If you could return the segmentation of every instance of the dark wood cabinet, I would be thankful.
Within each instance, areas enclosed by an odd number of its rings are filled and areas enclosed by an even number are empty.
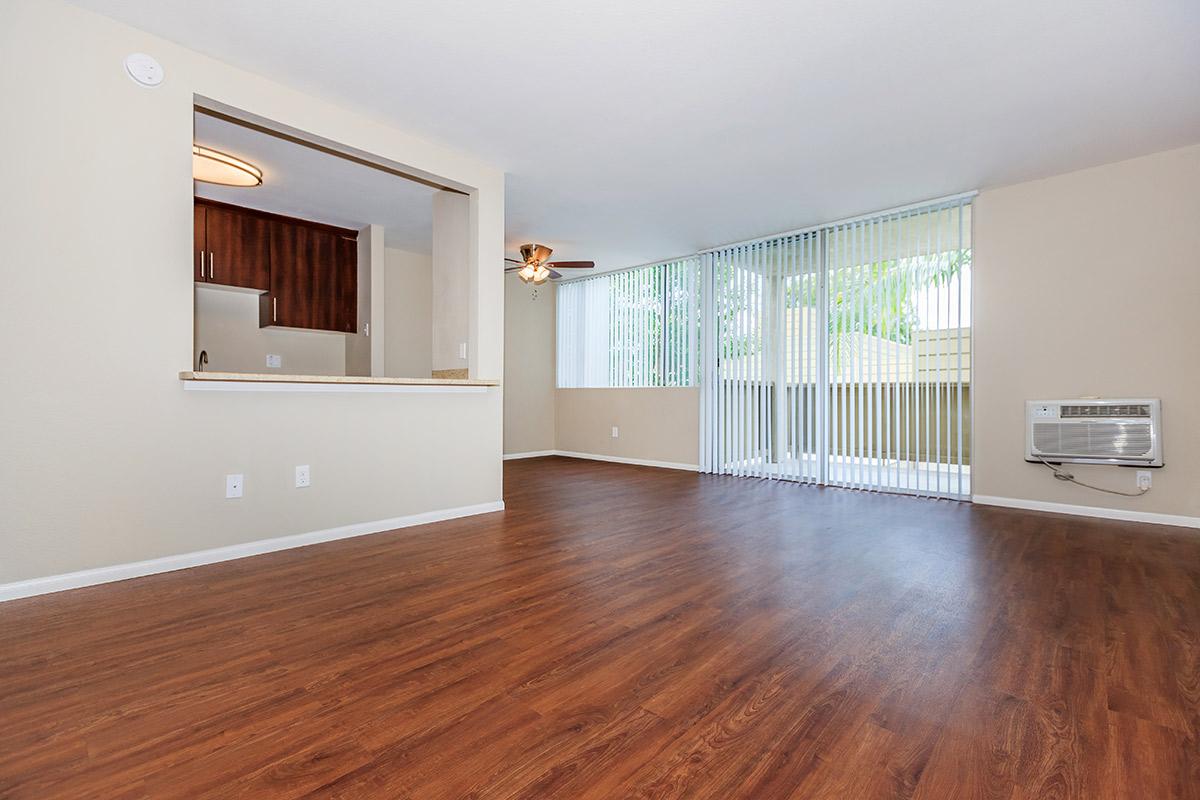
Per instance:
[[[268,220],[242,209],[216,204],[197,202],[194,206],[194,281],[260,291],[270,291],[270,268],[268,234]]]
[[[207,261],[207,241],[206,236],[207,206],[196,204],[194,208],[194,232],[193,271],[194,281],[203,283],[206,279]]]
[[[275,221],[270,224],[271,289],[260,305],[260,324],[352,333],[356,331],[357,309],[357,241],[339,232],[304,225]]]
[[[199,199],[194,206],[195,244],[194,279],[200,282],[260,291],[260,328],[273,326],[353,333],[357,331],[357,231]]]
[[[208,251],[207,282],[264,291],[270,290],[270,257],[267,219],[214,206],[206,209],[207,247]]]

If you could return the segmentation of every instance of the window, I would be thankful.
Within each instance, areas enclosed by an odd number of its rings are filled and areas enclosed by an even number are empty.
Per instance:
[[[970,495],[970,307],[971,251],[969,198],[957,199],[705,252],[704,280],[707,287],[701,458],[703,471],[955,498]]]
[[[687,386],[696,384],[699,319],[697,296],[699,259],[689,258],[559,284],[557,290],[557,387],[566,388]]]

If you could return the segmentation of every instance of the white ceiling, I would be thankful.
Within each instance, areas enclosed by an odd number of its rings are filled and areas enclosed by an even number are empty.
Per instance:
[[[356,229],[372,224],[384,225],[386,246],[429,255],[432,244],[432,196],[435,190],[425,185],[200,113],[195,115],[194,142],[244,159],[263,170],[263,185],[251,188],[227,187],[195,182],[195,192],[198,196],[295,217]]]
[[[969,189],[1005,184],[1200,141],[1200,4],[1194,0],[756,0],[748,3],[725,0],[342,0],[208,0],[201,14],[186,0],[81,0],[79,4],[490,160],[508,172],[506,233],[510,250],[530,239],[551,245],[560,259],[594,259],[606,269],[683,254],[708,246]]]

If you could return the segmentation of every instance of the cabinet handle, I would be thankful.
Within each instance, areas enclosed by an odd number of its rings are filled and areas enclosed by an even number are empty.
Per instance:
[[[213,261],[213,255],[212,251],[209,251],[209,274],[208,276],[210,280],[214,278]]]
[[[273,311],[272,316],[274,321],[278,320],[277,319],[277,297],[272,297]]]
[[[200,268],[200,278],[202,282],[205,279],[204,262],[204,251],[198,251],[199,264]]]

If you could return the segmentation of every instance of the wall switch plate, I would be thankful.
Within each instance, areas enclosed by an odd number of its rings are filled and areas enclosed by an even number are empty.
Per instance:
[[[615,439],[619,437],[619,430],[617,426],[613,426],[611,430],[611,437]]]
[[[461,359],[465,359],[468,357],[467,348],[467,342],[460,342],[458,349],[458,357]]]
[[[228,499],[240,498],[243,496],[244,478],[243,474],[230,474],[226,476],[226,492],[225,497]]]
[[[1152,473],[1147,470],[1138,470],[1136,474],[1137,488],[1141,490],[1149,490],[1152,486]]]
[[[281,368],[282,364],[282,359],[280,355],[276,354],[268,354],[266,357],[266,366],[270,368]]]
[[[310,469],[309,465],[299,465],[295,467],[295,488],[304,488],[309,487],[311,483],[310,476]]]

